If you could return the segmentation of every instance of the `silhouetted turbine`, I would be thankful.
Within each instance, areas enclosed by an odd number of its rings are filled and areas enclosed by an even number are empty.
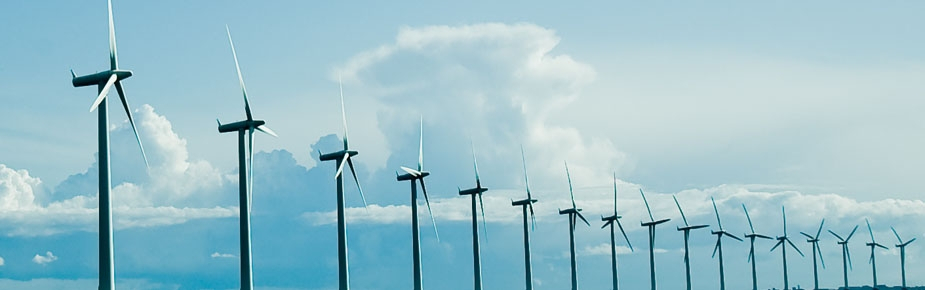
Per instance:
[[[565,165],[569,186],[569,190],[571,199],[572,207],[567,209],[559,209],[559,215],[568,215],[569,219],[570,254],[571,278],[571,290],[578,290],[577,273],[577,261],[576,257],[574,233],[575,231],[575,226],[579,218],[590,227],[590,224],[580,212],[583,209],[577,208],[575,200],[569,171],[566,161]]]
[[[687,290],[692,290],[691,275],[689,253],[689,239],[690,231],[696,229],[705,228],[709,225],[695,225],[691,226],[688,222],[684,213],[676,197],[677,196],[672,196],[678,208],[685,226],[676,228],[679,231],[683,231],[684,243],[684,259],[686,274],[686,284]]]
[[[720,289],[725,290],[725,283],[724,268],[722,246],[721,240],[725,236],[732,238],[741,242],[743,240],[737,237],[726,231],[724,229],[722,226],[721,221],[715,202],[712,196],[711,201],[713,205],[715,214],[716,215],[719,229],[719,231],[712,231],[711,233],[717,236],[717,241],[713,253],[713,257],[715,257],[718,250],[719,256],[719,262],[720,284]]]
[[[614,224],[616,224],[624,237],[630,250],[633,251],[632,246],[619,219],[623,218],[618,214],[617,207],[617,180],[614,172],[614,210],[612,216],[602,217],[602,221],[606,221],[602,227],[603,228],[610,226],[611,253],[613,290],[619,290],[619,280],[617,258],[617,253],[615,241],[615,233]]]
[[[753,290],[758,290],[757,283],[756,265],[755,252],[755,239],[759,238],[771,240],[774,238],[764,235],[758,234],[755,231],[751,220],[746,207],[743,202],[742,206],[748,221],[749,226],[751,233],[749,234],[745,234],[744,236],[750,239],[750,249],[747,261],[751,263],[752,277]]]
[[[121,81],[132,76],[132,71],[118,69],[118,62],[111,0],[108,3],[110,55],[110,69],[93,74],[78,77],[71,69],[73,87],[97,86],[99,94],[90,109],[90,113],[98,108],[98,153],[99,171],[98,198],[99,208],[98,212],[99,232],[99,290],[105,290],[114,289],[114,272],[112,219],[110,158],[109,143],[108,100],[107,95],[112,86],[115,86],[134,133],[146,165],[147,167],[147,159],[127,101]]]
[[[893,227],[891,225],[891,229],[899,242],[900,243],[894,246],[900,249],[901,264],[901,268],[902,288],[903,290],[907,289],[906,283],[905,266],[905,247],[916,240],[916,237],[908,241],[904,242]]]
[[[842,246],[843,262],[843,268],[844,288],[847,289],[848,287],[848,276],[847,274],[849,266],[853,271],[853,267],[851,261],[850,251],[848,247],[848,243],[858,227],[857,224],[854,228],[846,238],[843,238],[834,232],[830,230],[827,231],[839,239],[838,244]]]
[[[872,266],[873,289],[876,290],[878,285],[877,276],[875,254],[875,249],[878,247],[886,250],[888,248],[876,242],[868,219],[865,218],[871,239],[871,242],[865,244],[871,248],[871,253],[870,257],[869,262]]]
[[[410,181],[411,187],[412,239],[413,267],[413,278],[414,290],[419,290],[423,289],[422,282],[422,269],[418,215],[417,198],[417,183],[419,182],[424,195],[427,208],[432,220],[433,227],[438,241],[439,237],[431,208],[424,181],[424,178],[431,174],[423,169],[423,120],[421,120],[421,130],[419,150],[419,156],[417,170],[412,169],[402,166],[400,168],[407,173],[400,175],[396,172],[396,177],[398,181]]]
[[[656,276],[655,265],[654,253],[655,241],[655,227],[660,224],[670,221],[670,219],[664,219],[656,221],[652,215],[651,210],[645,197],[643,190],[640,188],[639,190],[641,194],[645,204],[648,213],[650,218],[650,222],[641,222],[641,226],[648,228],[649,238],[649,247],[651,290],[657,290]]]
[[[802,256],[805,257],[801,251],[792,243],[787,235],[786,220],[786,215],[784,207],[782,205],[783,227],[783,236],[777,237],[778,243],[776,243],[774,247],[771,248],[771,252],[778,247],[781,246],[782,256],[784,289],[789,289],[789,281],[788,277],[786,248],[788,244]]]
[[[240,263],[241,289],[253,289],[253,280],[250,223],[252,204],[253,158],[253,151],[254,129],[276,137],[276,135],[272,130],[265,126],[265,121],[253,119],[250,108],[246,90],[229,29],[225,26],[235,62],[235,66],[244,98],[246,118],[245,120],[227,124],[222,124],[217,120],[219,133],[238,132],[239,160],[239,205],[240,209],[239,226]],[[246,149],[249,153],[247,159],[245,156],[245,131],[249,140]]]
[[[348,144],[348,134],[343,93],[342,85],[339,84],[342,109],[342,114],[344,130],[343,143],[343,150],[331,153],[323,154],[319,151],[319,161],[336,161],[337,170],[334,177],[336,181],[337,209],[338,247],[338,272],[339,290],[349,290],[349,272],[347,250],[344,189],[343,171],[345,166],[348,165],[355,181],[360,195],[365,207],[367,206],[364,194],[358,181],[356,172],[352,161],[354,156],[358,155],[358,151],[350,150]]]
[[[488,190],[488,188],[482,186],[480,180],[475,152],[473,147],[473,160],[476,183],[476,187],[464,190],[458,189],[459,195],[471,195],[471,201],[472,226],[473,248],[474,285],[475,290],[482,290],[481,268],[478,226],[478,214],[476,200],[477,198],[482,211],[482,215],[483,223],[485,223],[484,205],[482,201],[482,194]],[[484,224],[486,232],[487,234],[487,224]]]
[[[816,257],[818,257],[821,262],[823,269],[825,269],[825,264],[822,255],[821,249],[818,244],[820,240],[819,237],[823,228],[825,220],[823,219],[817,231],[817,234],[814,236],[801,232],[799,233],[807,237],[807,242],[812,244],[811,245],[813,253],[813,265],[814,285],[814,289],[818,290],[819,288],[818,270]]]
[[[526,167],[523,147],[521,147],[524,176],[527,198],[522,200],[512,201],[512,206],[521,206],[523,213],[523,220],[524,224],[523,229],[524,237],[525,281],[527,290],[533,290],[532,268],[530,248],[530,223],[528,220],[528,208],[529,210],[529,216],[532,220],[533,229],[535,229],[536,220],[533,205],[537,200],[533,199],[529,188],[529,182]]]

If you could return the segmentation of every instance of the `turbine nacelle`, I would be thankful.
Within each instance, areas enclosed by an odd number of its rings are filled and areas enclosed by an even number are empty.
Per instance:
[[[709,225],[691,225],[693,226],[678,227],[677,230],[680,231],[686,231],[703,228],[709,227]]]
[[[414,172],[408,172],[404,174],[400,174],[400,175],[396,173],[396,177],[398,181],[407,181],[411,180],[422,179],[430,175],[430,172],[426,171],[421,171],[411,170]],[[355,154],[351,153],[351,157]],[[408,168],[402,167],[402,169],[406,169]]]
[[[235,132],[235,131],[248,130],[252,128],[257,129],[267,123],[263,120],[244,120],[240,121],[226,124],[221,124],[219,121],[218,130],[220,133]]]
[[[663,219],[661,220],[645,222],[641,222],[641,226],[653,226],[664,223],[670,221],[670,219]]]
[[[460,195],[469,195],[478,194],[480,195],[485,192],[488,191],[488,188],[479,186],[478,187],[464,190],[458,189],[459,196]]]
[[[623,217],[619,215],[611,215],[613,216],[602,217],[601,220],[606,222],[607,221],[611,221],[609,222],[615,221]]]
[[[532,204],[537,202],[539,200],[533,199],[528,199],[530,198],[521,200],[513,201],[512,202],[512,206],[522,206]]]
[[[95,85],[105,84],[112,75],[117,76],[116,81],[120,81],[130,77],[134,74],[129,70],[106,70],[98,73],[81,76],[76,76],[72,70],[72,83],[74,87],[92,86]]]
[[[747,238],[759,238],[772,240],[775,238],[768,236],[765,235],[754,233],[750,234],[745,234],[744,236]]]
[[[343,159],[344,156],[350,154],[348,155],[352,157],[358,155],[358,151],[348,150],[340,150],[342,151],[332,152],[333,153],[320,154],[319,159],[320,161],[324,161],[337,160]]]

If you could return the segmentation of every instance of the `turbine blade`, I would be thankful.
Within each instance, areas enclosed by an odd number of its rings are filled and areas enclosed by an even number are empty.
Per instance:
[[[334,176],[335,180],[336,179],[341,176],[342,173],[344,168],[345,167],[347,162],[346,162],[349,157],[350,154],[349,153],[345,153],[341,160],[341,163],[337,170],[335,175]]]
[[[123,106],[135,136],[144,160],[147,169],[149,167],[149,163],[142,143],[134,121],[133,116],[130,109],[122,86],[120,81],[116,81],[114,84]]]
[[[859,226],[857,224],[851,232],[846,239],[846,242],[851,239],[851,238],[855,233]]]
[[[239,79],[239,83],[241,88],[245,103],[245,111],[248,121],[253,120],[247,97],[245,84],[244,83],[242,74],[236,54],[236,52],[230,32],[230,30],[226,24],[226,30],[229,40],[230,46],[231,46],[237,74]]]
[[[865,221],[867,225],[871,239],[871,243],[876,244],[876,241],[875,241],[871,226],[870,225],[869,221],[866,217],[865,220]]]
[[[795,245],[788,239],[786,239],[787,243],[797,251],[801,256],[805,257],[805,256]]]
[[[742,239],[730,233],[726,232],[724,232],[724,236],[725,235],[731,238],[732,238],[741,242],[743,241]]]
[[[687,221],[682,209],[676,197],[676,195],[672,195],[673,198],[682,217],[683,223],[684,221],[685,226],[689,226],[688,221]]]
[[[603,224],[601,228],[603,229],[604,228],[613,224],[613,220],[609,220]]]
[[[634,251],[632,246],[624,229],[622,225],[619,220],[620,219],[615,219],[618,226],[627,243],[628,246],[631,250],[632,253]]]
[[[825,219],[822,219],[821,223],[818,230],[817,229],[817,234],[815,235],[815,239],[818,239],[819,235],[820,235],[824,225]],[[852,233],[853,235],[853,232]]]
[[[814,247],[818,250],[816,251],[821,262],[821,264],[824,270],[826,268],[823,256],[822,255],[822,251],[821,249],[817,241],[817,243],[814,243]]]
[[[345,108],[345,104],[343,90],[341,77],[339,75],[339,89],[341,101],[342,113],[342,118],[344,130],[344,135],[343,140],[344,146],[344,150],[348,150],[348,133],[346,117]]]
[[[910,240],[903,244],[906,245],[911,244],[913,242],[918,238],[914,238]]]
[[[616,217],[617,213],[617,201],[618,203],[617,194],[617,183],[616,174],[617,173],[613,172],[614,192],[614,214]],[[686,225],[687,225],[686,218],[684,220]],[[682,213],[682,219],[683,217],[683,211]],[[680,211],[680,207],[679,205],[679,209]]]
[[[786,218],[786,214],[784,206],[782,206],[783,227],[784,236],[787,236],[787,227]]]
[[[368,205],[364,194],[361,186],[360,185],[354,165],[351,158],[347,157],[346,160],[350,167],[350,170],[357,186],[360,195],[364,205],[368,212]]]
[[[481,210],[482,216],[483,226],[483,230],[485,234],[486,238],[486,240],[488,239],[487,226],[487,221],[485,215],[485,210],[482,195],[481,193],[478,194],[479,198],[479,202]]]
[[[521,145],[522,161],[524,173],[524,177],[527,196],[528,200],[532,200],[531,191],[530,193],[529,184],[525,156],[523,145]],[[531,215],[533,212],[532,201],[530,204]]]
[[[640,187],[639,190],[639,191],[642,196],[643,199],[648,213],[650,217],[650,221],[654,222],[654,218],[651,212],[651,210],[648,203],[643,191]]]
[[[110,55],[111,70],[116,70],[118,67],[117,52],[114,25],[112,7],[112,1],[110,0],[108,2],[109,26]]]
[[[898,234],[894,227],[892,226],[891,225],[891,230],[894,234],[898,240],[901,245],[903,242],[901,238]]]
[[[435,218],[432,211],[431,206],[429,202],[429,198],[427,193],[425,184],[423,179],[420,179],[420,184],[425,198],[425,202],[429,213],[432,220],[432,223],[437,241],[439,242],[440,240],[435,221]],[[418,213],[413,213],[416,214]]]
[[[220,128],[221,125],[221,122],[220,121],[217,117],[216,120],[217,124]]]
[[[105,84],[103,88],[100,92],[100,93],[90,108],[90,112],[94,112],[97,108],[107,96],[109,91],[114,83],[116,82],[117,78],[116,74],[112,74]]]
[[[847,258],[847,262],[850,270],[853,270],[853,265],[850,252],[850,248],[847,247],[847,245],[846,243],[845,249]],[[820,255],[821,257],[821,252]]]
[[[278,137],[278,135],[266,125],[263,125],[256,127],[256,131],[257,130],[264,133],[274,137]]]
[[[569,185],[569,188],[571,200],[573,207],[571,208],[577,208],[576,202],[575,202],[572,184],[570,177],[570,173],[567,165],[567,161],[566,160],[565,165],[567,176],[568,181]]]
[[[715,258],[717,252],[721,244],[720,243],[721,236],[718,236],[717,241],[717,243],[715,245],[712,256],[711,257]]]
[[[714,198],[711,195],[711,200],[717,220],[720,231],[724,230],[723,229],[721,222],[721,221],[717,208]]]
[[[409,168],[402,166],[400,168],[404,171],[416,177],[421,175],[421,172]]]
[[[744,203],[742,205],[744,211],[747,218],[748,223],[752,234],[755,234],[755,232],[752,221],[751,220],[746,207]]]
[[[887,247],[880,244],[875,244],[876,246],[881,248],[884,249],[888,249]]]
[[[532,201],[528,205],[530,212],[532,223],[532,230],[535,231],[536,223],[536,219],[534,210]]]
[[[843,242],[845,241],[842,237],[831,230],[829,230],[827,231],[836,237],[841,241]]]
[[[576,215],[585,223],[586,223],[586,225],[590,227],[590,224],[581,213],[577,212],[576,211]]]
[[[253,146],[254,140],[254,128],[255,127],[251,126],[248,131],[248,137],[249,141],[248,146],[249,155],[247,164],[248,168],[248,202],[248,211],[252,213],[253,185],[254,176],[253,173],[253,162],[254,150]]]
[[[748,263],[751,263],[754,255],[754,248],[750,248],[750,249],[747,260]]]
[[[423,117],[421,117],[420,126],[420,133],[419,152],[418,167],[418,171],[423,171]]]
[[[814,237],[810,235],[803,232],[800,232],[800,234],[801,234],[806,237],[808,238],[806,239],[813,240],[814,238]]]
[[[779,242],[774,245],[770,250],[769,252],[773,252],[776,248],[784,243],[784,241],[783,240],[779,240]]]
[[[473,157],[473,161],[475,176],[477,184],[478,185],[480,185],[480,180],[478,167],[477,162],[477,160],[474,148],[474,144],[470,139],[471,148]]]
[[[874,260],[874,249],[872,246],[871,251],[871,253],[868,264],[872,264]]]

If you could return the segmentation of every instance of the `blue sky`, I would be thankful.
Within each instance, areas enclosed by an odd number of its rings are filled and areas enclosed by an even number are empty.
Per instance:
[[[356,191],[347,192],[352,288],[357,289],[395,289],[411,287],[408,185],[393,180],[394,170],[416,163],[419,117],[424,119],[424,155],[441,241],[435,240],[425,211],[421,211],[425,285],[429,289],[471,288],[471,243],[467,200],[455,194],[456,187],[472,186],[470,139],[474,142],[484,183],[488,234],[482,244],[485,287],[516,290],[522,283],[520,211],[507,203],[524,195],[519,147],[524,146],[538,213],[533,256],[537,289],[561,289],[568,284],[567,221],[554,210],[569,205],[563,161],[569,162],[578,202],[593,224],[576,232],[582,289],[606,289],[610,283],[607,234],[595,217],[609,213],[612,171],[620,180],[620,209],[636,252],[620,252],[622,285],[634,290],[647,286],[646,232],[635,224],[646,216],[637,188],[646,189],[656,216],[675,219],[659,230],[656,257],[664,290],[683,287],[680,218],[670,196],[676,193],[691,221],[716,225],[708,198],[715,197],[727,229],[740,235],[747,229],[740,204],[747,203],[759,233],[781,235],[780,205],[787,206],[790,235],[814,231],[823,217],[827,228],[842,234],[869,217],[879,242],[892,245],[891,224],[907,239],[924,235],[920,177],[925,124],[917,109],[924,107],[925,50],[919,36],[921,3],[811,2],[742,3],[734,1],[704,3],[412,2],[337,2],[115,1],[114,6],[120,65],[136,73],[125,84],[152,166],[146,174],[123,114],[111,110],[117,284],[123,289],[234,289],[237,284],[237,164],[234,137],[216,132],[214,118],[233,122],[244,115],[224,26],[231,27],[255,116],[265,119],[281,138],[258,135],[253,219],[255,283],[259,289],[330,289],[336,287],[333,164],[318,164],[316,152],[336,150],[342,132],[337,92],[337,76],[343,76],[351,143],[362,154],[356,158],[370,208],[365,211]],[[68,70],[89,74],[106,67],[106,3],[34,2],[0,3],[0,100],[0,268],[0,289],[96,288],[96,115],[88,112],[95,90],[71,87]],[[717,286],[717,262],[710,258],[714,238],[703,231],[692,234],[695,289]],[[729,288],[740,289],[748,285],[747,243],[724,243]],[[780,258],[768,242],[758,247],[760,287],[781,287]],[[859,232],[851,244],[854,260],[851,284],[870,284],[866,233]],[[824,235],[822,247],[828,268],[821,272],[824,287],[840,284],[840,249],[831,235]],[[880,281],[898,285],[898,250],[877,252]],[[907,251],[910,284],[924,285],[922,253],[913,243]],[[811,285],[811,259],[791,258],[791,285]],[[795,238],[795,243],[808,253],[808,244]]]

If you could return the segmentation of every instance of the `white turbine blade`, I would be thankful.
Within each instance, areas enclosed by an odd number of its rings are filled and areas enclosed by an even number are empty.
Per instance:
[[[675,195],[672,195],[673,198],[677,206],[682,217],[683,223],[684,221],[685,226],[689,226],[688,221],[687,221],[682,209]]]
[[[782,206],[782,212],[783,222],[783,226],[784,236],[787,236],[787,232],[786,215],[784,206]]]
[[[100,93],[90,108],[90,112],[91,112],[95,111],[100,104],[101,104],[108,94],[108,93],[112,86],[116,81],[118,77],[114,74],[110,76]]]
[[[487,241],[488,236],[487,227],[487,221],[485,215],[485,210],[481,192],[477,195],[479,196],[479,200],[482,216],[483,226],[483,230],[485,234]]]
[[[577,208],[577,206],[574,197],[573,188],[570,176],[570,173],[567,165],[567,161],[566,160],[565,165],[567,176],[568,181],[569,185],[569,188],[571,200],[573,207],[571,208]]]
[[[228,26],[226,24],[226,29],[233,54],[234,62],[235,62],[235,66],[245,103],[245,109],[246,115],[248,120],[253,120],[247,97],[245,84],[244,83],[242,74],[236,54],[236,52]]]
[[[477,159],[474,148],[474,143],[470,140],[472,154],[473,156],[473,160],[475,175],[477,185],[480,185],[480,180],[478,167],[477,163]]]
[[[798,232],[802,235],[806,237],[808,238],[806,239],[813,240],[814,238],[814,237],[804,232]]]
[[[616,174],[617,173],[613,172],[614,196],[614,215],[617,215],[617,201],[618,203],[617,194],[618,192],[617,187],[617,183]],[[687,223],[685,218],[685,224]],[[680,205],[679,208],[680,210]]]
[[[334,176],[335,180],[336,179],[341,176],[342,173],[344,168],[345,167],[350,154],[346,152],[342,158],[341,163]]]
[[[113,16],[112,7],[112,1],[110,0],[108,2],[109,24],[109,30],[110,52],[111,70],[116,70],[118,67],[117,54],[116,41],[115,37]]]
[[[400,168],[404,171],[416,177],[421,175],[421,172],[409,168],[402,166]]]
[[[261,125],[261,126],[256,127],[256,130],[260,131],[274,137],[278,137],[278,136],[275,132],[265,125]]]
[[[820,235],[824,225],[825,219],[822,219],[821,223],[820,224],[818,231],[817,229],[817,235],[816,233],[815,239],[818,239],[819,235]],[[849,238],[847,239],[850,239],[850,235]],[[853,232],[852,233],[853,235]]]
[[[120,80],[114,83],[116,89],[128,118],[140,149],[147,169],[149,167],[148,160],[138,132],[126,97],[122,86]]]
[[[824,270],[826,268],[824,260],[822,255],[822,251],[821,249],[817,241],[817,243],[814,243],[814,246],[817,250],[817,254],[819,257],[821,264]]]
[[[620,219],[615,219],[618,226],[626,241],[628,246],[631,250],[631,252],[634,251],[633,248],[623,227],[619,220]]]
[[[787,243],[797,251],[800,255],[805,257],[805,256],[789,239],[786,239]]]
[[[418,171],[423,171],[423,117],[421,117],[420,126],[420,135],[419,150]]]
[[[590,227],[590,224],[581,213],[577,212],[576,213],[574,213],[578,216],[577,217],[581,219],[585,224],[586,222],[586,225]]]
[[[432,211],[431,206],[429,202],[429,198],[426,189],[423,178],[420,181],[421,187],[425,198],[425,202],[429,213],[432,220],[432,223],[437,241],[439,242],[440,240],[436,225],[435,218]],[[418,213],[412,213],[416,215]]]
[[[846,240],[846,242],[851,239],[851,238],[855,233],[859,226],[856,225],[854,228],[847,237]]]
[[[648,203],[643,191],[640,187],[639,190],[639,191],[642,196],[645,205],[648,213],[650,217],[650,221],[654,222],[655,221]]]
[[[356,184],[360,195],[364,205],[368,212],[368,205],[364,194],[361,186],[360,185],[354,165],[351,158],[346,158],[347,163],[349,163],[350,168],[351,172]]]
[[[828,230],[828,232],[829,232],[836,237],[841,241],[843,242],[846,240],[842,238],[842,237],[831,230]]]
[[[725,235],[731,238],[732,238],[741,242],[743,241],[742,239],[728,232],[724,232],[724,236]]]
[[[721,236],[718,236],[717,239],[717,241],[714,248],[713,253],[711,257],[715,258],[717,251],[720,247],[721,244],[720,243]]]
[[[343,139],[344,145],[344,150],[348,150],[348,133],[346,117],[345,108],[345,104],[343,90],[342,81],[339,75],[339,89],[341,101],[342,113],[342,118],[344,130],[344,135]]]
[[[901,245],[903,242],[901,238],[898,234],[894,227],[892,226],[891,225],[891,230],[894,234],[898,240]]]
[[[779,242],[774,245],[770,250],[769,252],[773,252],[776,248],[784,243],[784,241],[783,240],[779,240]]]
[[[871,239],[871,243],[876,244],[872,230],[871,226],[870,225],[869,221],[866,217],[865,220],[865,221],[867,225]]]
[[[529,187],[529,183],[526,164],[525,159],[525,155],[523,147],[521,144],[522,161],[524,173],[525,186],[528,200],[532,200],[531,192],[530,191]],[[533,210],[532,205],[532,201],[530,204],[531,213],[532,215]]]
[[[850,248],[847,247],[847,244],[845,250],[846,251],[847,261],[848,265],[850,270],[853,270],[853,265],[850,253]],[[820,251],[820,260],[821,258],[821,249]]]
[[[249,141],[248,146],[249,155],[248,160],[248,211],[252,213],[253,185],[254,176],[253,173],[253,163],[254,149],[253,145],[254,141],[254,127],[250,127],[248,133],[248,137]]]

